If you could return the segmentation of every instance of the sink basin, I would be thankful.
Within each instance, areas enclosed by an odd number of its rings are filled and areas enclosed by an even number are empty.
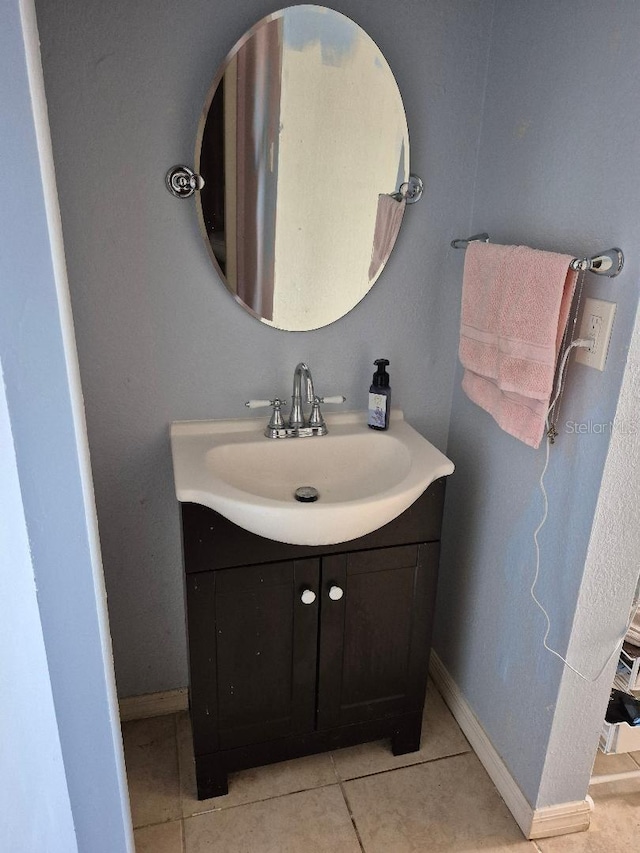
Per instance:
[[[389,431],[370,430],[366,423],[366,413],[354,412],[328,414],[326,418],[329,433],[324,437],[273,439],[264,437],[265,418],[180,422],[171,425],[171,440],[177,500],[207,506],[249,531],[274,540],[301,545],[327,545],[358,538],[390,522],[410,506],[434,480],[453,472],[454,464],[405,421],[402,412],[393,410]],[[300,503],[294,496],[296,489],[305,486],[315,487],[319,498],[313,503]]]

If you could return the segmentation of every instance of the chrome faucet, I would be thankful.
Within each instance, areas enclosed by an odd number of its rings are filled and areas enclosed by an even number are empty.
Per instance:
[[[291,410],[288,418],[285,422],[280,411],[283,402],[280,398],[272,400],[250,400],[245,405],[249,408],[272,406],[271,418],[264,432],[265,436],[272,438],[279,438],[321,436],[326,435],[328,430],[320,409],[320,403],[340,404],[344,402],[346,398],[342,395],[327,397],[319,397],[315,394],[312,376],[309,367],[304,363],[299,363],[296,367],[294,372]],[[305,402],[310,409],[308,419],[304,419]],[[303,381],[304,379],[306,401],[303,400]]]
[[[302,399],[302,380],[304,376],[306,384],[306,392],[307,402],[313,407],[316,399],[314,389],[312,377],[309,367],[304,363],[299,363],[294,370],[291,412],[289,417],[288,424],[291,429],[299,429],[305,426]]]

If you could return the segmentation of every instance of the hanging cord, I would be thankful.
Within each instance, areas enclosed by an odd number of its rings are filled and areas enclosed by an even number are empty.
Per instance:
[[[568,339],[572,343],[575,337],[575,332],[581,304],[586,272],[583,268],[579,275],[577,286],[577,297],[572,312],[572,319],[566,324],[560,347],[560,351],[565,353]],[[562,406],[564,391],[564,382],[559,381],[557,387],[559,390],[550,406],[546,416],[550,423],[547,424],[547,436],[553,445],[558,434],[557,427],[560,417]]]
[[[542,518],[533,535],[535,545],[536,559],[534,578],[530,589],[531,597],[544,616],[546,623],[546,629],[543,639],[543,647],[560,660],[573,672],[586,682],[591,683],[597,682],[613,658],[619,654],[621,646],[632,623],[638,602],[636,596],[631,610],[631,614],[624,631],[617,641],[615,647],[598,672],[594,677],[587,676],[574,667],[557,651],[548,645],[547,641],[551,630],[551,622],[548,613],[536,596],[535,592],[540,570],[540,548],[538,536],[548,518],[548,496],[543,482],[548,468],[550,455],[550,447],[554,437],[549,421],[550,414],[561,392],[567,361],[572,349],[577,347],[588,348],[592,343],[591,339],[578,339],[571,342],[564,352],[561,362],[556,385],[555,395],[546,413],[545,421],[547,429],[546,454],[545,463],[540,477],[539,484],[543,499],[544,510]]]

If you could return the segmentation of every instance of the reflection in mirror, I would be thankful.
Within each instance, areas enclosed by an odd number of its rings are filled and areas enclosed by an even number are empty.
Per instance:
[[[308,330],[327,325],[347,313],[362,299],[384,268],[400,228],[405,204],[398,192],[409,175],[409,150],[406,120],[399,89],[384,57],[370,37],[351,20],[332,10],[315,6],[293,6],[264,18],[237,43],[218,75],[205,105],[196,153],[196,169],[206,181],[197,204],[208,247],[228,289],[243,306],[262,321],[283,330]]]

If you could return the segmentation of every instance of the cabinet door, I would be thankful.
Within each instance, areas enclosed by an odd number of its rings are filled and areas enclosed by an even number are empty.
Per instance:
[[[389,548],[327,557],[322,560],[321,585],[321,613],[318,706],[318,728],[322,729],[407,713],[420,712],[424,702],[438,567],[438,543]],[[344,593],[339,599],[337,589]]]
[[[318,598],[312,603],[302,603],[302,592],[308,590],[318,595],[319,559],[309,559],[203,573],[187,577],[187,594],[191,663],[191,707],[194,724],[194,744],[197,755],[313,730],[315,721],[315,697],[317,660]]]

